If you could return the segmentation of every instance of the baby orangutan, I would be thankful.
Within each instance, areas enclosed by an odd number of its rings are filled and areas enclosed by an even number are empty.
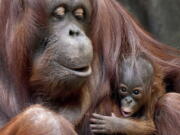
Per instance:
[[[159,75],[156,75],[154,66],[149,60],[144,58],[141,56],[134,57],[136,58],[130,57],[123,61],[119,69],[120,75],[120,81],[117,85],[117,89],[115,91],[117,97],[117,101],[120,107],[120,112],[121,110],[122,117],[117,117],[113,112],[111,116],[106,116],[94,113],[91,119],[91,131],[95,133],[103,133],[110,134],[123,133],[129,135],[147,135],[151,134],[155,131],[155,127],[153,119],[155,104],[157,100],[163,93],[163,85],[162,80]],[[156,85],[158,82],[158,88]]]

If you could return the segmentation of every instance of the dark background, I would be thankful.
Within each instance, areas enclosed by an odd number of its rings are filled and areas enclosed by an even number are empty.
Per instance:
[[[117,0],[128,9],[133,16],[135,16],[143,26],[148,32],[152,33],[153,37],[154,37],[160,41],[162,41],[162,42],[170,45],[180,49],[180,0]]]

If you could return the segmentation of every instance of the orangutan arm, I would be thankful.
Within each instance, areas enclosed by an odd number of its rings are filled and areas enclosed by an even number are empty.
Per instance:
[[[66,135],[77,135],[72,126],[69,122],[59,115],[53,112],[46,108],[39,105],[35,105],[30,107],[23,112],[21,113],[13,119],[6,125],[1,129],[0,130],[0,135],[59,135],[57,134]]]
[[[92,117],[91,122],[94,123],[90,125],[92,132],[97,133],[104,133],[108,134],[117,133],[123,133],[137,135],[148,135],[155,131],[155,127],[153,121],[151,120],[145,121],[147,120],[136,120],[128,118],[119,118],[114,115],[115,116],[105,116],[97,114],[93,114],[93,119]]]

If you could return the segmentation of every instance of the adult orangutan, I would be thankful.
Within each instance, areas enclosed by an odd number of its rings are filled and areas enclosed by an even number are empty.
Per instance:
[[[71,122],[76,127],[85,116],[87,109],[96,107],[98,103],[105,103],[109,106],[108,101],[102,100],[110,90],[110,84],[113,80],[115,68],[118,65],[119,57],[128,51],[135,52],[137,47],[154,59],[160,64],[169,67],[167,73],[171,72],[173,67],[177,71],[178,65],[170,62],[178,57],[172,54],[175,52],[179,54],[179,51],[174,50],[155,41],[141,30],[121,6],[114,0],[22,0],[0,0],[0,34],[1,38],[0,43],[0,123],[1,128],[0,134],[15,134],[17,135],[46,134],[46,128],[53,131],[47,133],[51,135],[63,133],[62,129],[52,130],[60,126],[63,120],[58,121],[56,114],[60,114]],[[92,62],[93,75],[89,78],[91,70],[91,64]],[[92,57],[93,53],[91,39],[94,49],[94,60]],[[33,104],[42,104],[42,106],[29,106]],[[39,123],[31,119],[38,119],[41,118]],[[27,123],[31,126],[20,126]],[[37,129],[32,132],[32,128],[36,127]],[[112,112],[110,107],[107,112]],[[52,120],[53,124],[47,122]],[[91,102],[90,96],[93,97]],[[49,109],[51,114],[49,117]],[[23,132],[15,132],[17,131],[25,131]]]

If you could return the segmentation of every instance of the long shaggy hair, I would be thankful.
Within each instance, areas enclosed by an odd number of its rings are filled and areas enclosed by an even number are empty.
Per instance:
[[[95,108],[111,91],[111,83],[115,81],[119,78],[118,71],[117,73],[123,55],[134,55],[139,52],[143,52],[161,66],[165,73],[179,72],[180,66],[180,51],[167,46],[155,40],[139,26],[129,14],[125,11],[123,7],[114,0],[90,0],[92,6],[93,12],[90,27],[91,25],[90,34],[92,42],[93,40],[95,54],[93,64],[94,72],[89,82],[89,88],[92,92],[92,104],[91,108]],[[0,3],[0,38],[1,36],[0,45],[0,113],[4,114],[4,117],[8,120],[21,111],[25,107],[32,103],[30,95],[29,83],[29,79],[31,72],[31,63],[33,47],[41,38],[42,34],[41,30],[46,28],[47,18],[45,0],[1,0]]]
[[[101,100],[104,96],[109,94],[110,90],[110,84],[119,80],[119,73],[118,75],[119,66],[124,56],[134,55],[135,57],[139,52],[143,53],[153,61],[160,66],[163,71],[165,76],[171,74],[171,72],[178,73],[180,72],[180,50],[175,49],[168,46],[159,42],[154,39],[138,25],[138,24],[119,3],[114,0],[91,0],[93,12],[91,25],[91,38],[93,42],[94,46],[95,54],[95,59],[93,64],[94,68],[94,76],[92,80],[94,85],[92,91],[94,92],[93,95],[98,91],[98,95],[94,96],[93,102],[98,103],[97,100]]]
[[[93,42],[95,46],[96,53],[98,58],[100,71],[99,87],[98,90],[104,91],[99,88],[104,87],[106,81],[108,84],[107,78],[112,82],[116,81],[119,75],[117,74],[119,69],[119,65],[123,56],[130,55],[135,55],[140,52],[144,53],[157,64],[161,66],[165,74],[167,74],[170,72],[180,72],[180,50],[175,49],[161,43],[152,38],[149,34],[142,29],[138,24],[128,13],[119,3],[114,0],[92,0],[93,10],[94,8],[94,13],[92,19],[92,29],[91,33]]]
[[[0,19],[1,17],[0,26],[0,34],[1,38],[0,43],[0,96],[1,94],[0,101],[0,110],[2,114],[3,112],[8,119],[15,115],[25,106],[29,103],[28,94],[29,90],[29,79],[31,68],[31,64],[30,62],[31,58],[31,54],[33,46],[39,40],[41,31],[40,27],[43,27],[47,21],[45,20],[47,19],[45,11],[45,4],[43,0],[28,0],[24,1],[16,0],[1,0],[0,9]]]

